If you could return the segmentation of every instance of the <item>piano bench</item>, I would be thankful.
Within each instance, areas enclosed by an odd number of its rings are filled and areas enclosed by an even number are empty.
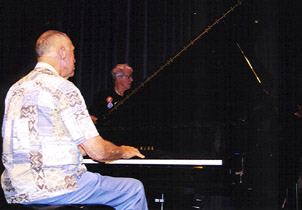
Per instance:
[[[88,210],[115,210],[114,208],[109,206],[103,205],[52,205],[54,206],[48,205],[31,205],[13,204],[8,204],[4,206],[3,210],[45,210],[81,210],[79,209]]]

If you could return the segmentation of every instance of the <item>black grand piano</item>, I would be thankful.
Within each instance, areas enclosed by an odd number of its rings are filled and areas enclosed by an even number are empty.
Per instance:
[[[113,176],[128,176],[140,179],[145,186],[150,209],[223,209],[227,209],[232,206],[256,205],[256,201],[251,198],[251,194],[262,196],[260,187],[266,182],[259,178],[255,184],[255,171],[263,166],[262,164],[274,161],[269,157],[273,152],[271,145],[271,132],[273,128],[272,122],[274,118],[274,105],[269,89],[271,85],[265,70],[250,50],[247,43],[227,35],[235,30],[232,24],[219,23],[208,33],[197,41],[149,81],[145,83],[116,109],[108,113],[96,124],[101,135],[118,145],[126,144],[137,147],[147,158],[142,160],[136,159],[115,161],[102,164],[85,158],[85,162],[90,170]],[[244,55],[248,58],[257,74],[264,81],[260,84],[247,62]],[[247,200],[255,202],[251,204]]]

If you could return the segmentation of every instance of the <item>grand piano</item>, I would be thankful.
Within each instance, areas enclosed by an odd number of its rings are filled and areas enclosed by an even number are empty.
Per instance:
[[[98,120],[97,127],[101,136],[119,145],[127,144],[137,147],[147,158],[142,160],[138,159],[122,160],[104,163],[98,163],[88,159],[84,160],[89,170],[100,172],[105,175],[134,177],[139,179],[143,182],[145,187],[150,209],[214,209],[224,206],[233,205],[233,195],[237,198],[239,193],[234,193],[234,188],[244,188],[244,193],[252,193],[246,189],[256,189],[258,185],[254,185],[251,180],[257,165],[273,152],[267,149],[267,133],[271,132],[272,111],[274,106],[268,90],[270,80],[265,80],[266,72],[251,52],[245,51],[246,43],[240,43],[241,49],[245,52],[258,76],[263,80],[260,85],[238,46],[239,42],[235,38],[225,35],[234,30],[232,24],[218,23],[211,31],[197,41],[149,81],[145,83],[116,109],[105,114],[103,118]]]

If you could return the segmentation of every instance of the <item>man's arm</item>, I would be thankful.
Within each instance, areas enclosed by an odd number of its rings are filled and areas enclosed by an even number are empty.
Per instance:
[[[98,119],[98,118],[93,115],[90,115],[91,118],[94,124],[96,124],[96,123]]]
[[[127,159],[136,156],[142,158],[145,156],[141,154],[138,149],[135,148],[130,146],[118,146],[114,144],[109,141],[105,140],[100,136],[95,137],[87,140],[80,145],[85,151],[87,155],[91,158],[100,162],[115,160],[120,159]]]
[[[82,154],[82,156],[86,156],[87,155],[84,149],[81,145],[78,145],[80,150]]]

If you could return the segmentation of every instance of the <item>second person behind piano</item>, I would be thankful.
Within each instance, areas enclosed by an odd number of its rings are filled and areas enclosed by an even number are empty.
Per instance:
[[[100,119],[106,112],[107,112],[120,102],[129,92],[131,85],[133,81],[133,69],[127,64],[118,64],[112,69],[111,73],[113,80],[114,84],[113,87],[108,88],[98,92],[95,96],[92,104],[89,110],[92,119],[95,124],[99,118]]]

